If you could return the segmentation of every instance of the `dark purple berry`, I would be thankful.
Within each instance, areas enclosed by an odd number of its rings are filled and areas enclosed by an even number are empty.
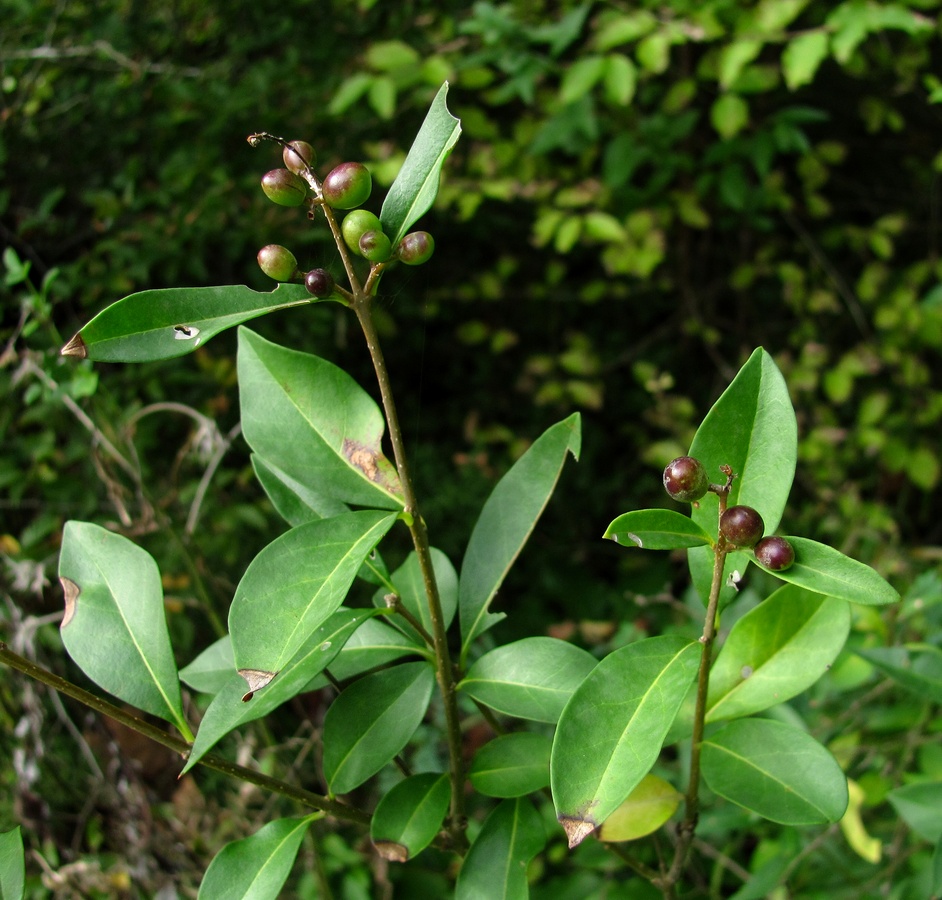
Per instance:
[[[334,280],[330,273],[323,269],[318,268],[308,271],[305,276],[305,288],[315,297],[321,299],[325,299],[333,294]]]
[[[313,147],[308,142],[296,140],[290,142],[283,150],[283,159],[285,167],[296,174],[304,172],[316,163],[316,155]]]
[[[790,542],[784,538],[777,536],[770,536],[762,539],[754,546],[754,554],[758,562],[767,569],[774,571],[781,571],[787,569],[794,563],[795,557],[794,549]]]
[[[280,245],[270,244],[258,251],[257,258],[259,266],[268,277],[280,282],[290,281],[297,272],[297,260],[291,251]]]
[[[391,256],[391,242],[382,230],[374,229],[365,232],[359,237],[358,248],[361,255],[371,262],[378,263],[386,261]]]
[[[264,193],[275,203],[285,206],[299,206],[304,203],[308,195],[308,187],[305,181],[298,175],[286,169],[282,168],[269,171],[262,179],[261,183]]]
[[[332,207],[339,209],[352,209],[364,203],[370,196],[372,185],[370,172],[364,165],[354,162],[346,162],[335,167],[324,179],[322,185],[323,200]]]
[[[764,533],[764,523],[760,514],[750,506],[732,506],[723,512],[720,518],[719,530],[729,543],[737,547],[746,548],[752,547],[757,543]]]
[[[705,467],[698,459],[688,456],[684,456],[674,459],[663,471],[663,483],[667,492],[673,499],[683,502],[695,502],[705,495],[709,485],[709,481]]]
[[[421,231],[410,233],[404,236],[397,247],[397,256],[404,263],[408,265],[419,265],[424,263],[432,256],[434,249],[434,240],[428,232]]]
[[[345,242],[350,249],[358,255],[362,255],[359,244],[361,236],[370,231],[383,231],[379,218],[371,212],[361,209],[350,212],[346,215],[341,225],[341,231]]]

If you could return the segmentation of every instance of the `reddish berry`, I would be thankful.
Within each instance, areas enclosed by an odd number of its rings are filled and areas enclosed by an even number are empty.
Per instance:
[[[372,186],[370,172],[364,165],[354,162],[346,162],[335,167],[324,179],[322,185],[323,200],[332,207],[339,209],[352,209],[361,205],[369,198]]]
[[[283,159],[285,167],[294,173],[299,174],[314,166],[316,159],[316,154],[313,147],[308,142],[296,140],[290,142],[283,150]]]
[[[663,483],[667,492],[673,499],[683,502],[693,502],[698,500],[706,494],[709,485],[709,481],[705,467],[698,459],[688,456],[684,456],[674,459],[663,471]]]
[[[767,569],[774,571],[781,571],[787,569],[794,563],[795,557],[794,549],[790,542],[783,537],[775,536],[770,536],[762,539],[754,546],[754,554],[758,562]]]
[[[434,249],[434,240],[428,232],[421,231],[410,233],[404,236],[397,247],[397,256],[404,263],[408,265],[419,265],[425,263],[432,256]]]
[[[764,523],[760,514],[750,506],[732,506],[724,511],[720,517],[719,530],[729,543],[737,547],[746,548],[752,547],[757,543],[764,533]]]
[[[365,232],[359,237],[358,248],[361,255],[371,262],[378,263],[386,261],[391,256],[391,242],[382,230],[374,229]]]
[[[333,294],[334,280],[330,273],[323,269],[318,268],[310,271],[305,275],[305,286],[309,293],[319,299],[325,299]]]
[[[308,187],[305,181],[298,175],[286,169],[282,168],[270,171],[263,176],[261,184],[264,192],[275,203],[285,206],[298,206],[304,203],[308,195]]]
[[[259,266],[268,277],[280,282],[290,281],[297,272],[297,260],[291,251],[280,245],[270,244],[258,251],[257,258]]]

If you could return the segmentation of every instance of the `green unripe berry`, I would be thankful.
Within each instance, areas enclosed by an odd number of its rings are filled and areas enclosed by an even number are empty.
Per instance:
[[[672,498],[681,502],[694,502],[702,498],[706,493],[709,485],[709,481],[705,467],[698,459],[688,456],[684,456],[674,459],[663,471],[663,483],[666,491]]]
[[[333,294],[334,280],[330,273],[323,269],[318,268],[310,271],[305,275],[305,288],[315,297],[321,299],[325,299]]]
[[[362,255],[359,246],[360,237],[368,231],[383,231],[379,218],[374,214],[366,210],[358,209],[347,214],[341,225],[341,230],[345,243],[356,255]]]
[[[397,249],[397,256],[404,263],[408,265],[419,265],[428,261],[434,251],[434,240],[428,232],[419,231],[406,234],[400,242]]]
[[[795,562],[795,552],[791,543],[784,538],[777,536],[770,536],[762,539],[755,546],[753,551],[757,561],[766,568],[773,571],[782,571],[789,568]]]
[[[314,148],[308,142],[297,140],[290,142],[283,150],[283,159],[285,167],[294,173],[299,174],[314,166],[316,159],[316,154]]]
[[[364,165],[354,162],[346,162],[335,167],[324,179],[322,185],[322,193],[324,201],[332,207],[345,210],[354,208],[363,204],[370,196],[372,185],[370,172]]]
[[[297,260],[291,251],[281,245],[271,244],[259,250],[257,256],[258,264],[265,275],[279,282],[286,282],[291,280],[297,272]]]
[[[391,242],[382,230],[373,229],[365,232],[359,237],[358,248],[361,255],[372,263],[378,263],[386,261],[391,256]]]
[[[756,545],[764,533],[764,523],[760,514],[752,507],[742,505],[731,507],[725,510],[720,517],[719,530],[729,543],[739,548],[750,548]]]
[[[305,202],[308,196],[308,187],[305,181],[298,175],[286,169],[282,168],[270,171],[262,178],[261,185],[264,192],[272,201],[280,205],[292,207],[299,206]]]

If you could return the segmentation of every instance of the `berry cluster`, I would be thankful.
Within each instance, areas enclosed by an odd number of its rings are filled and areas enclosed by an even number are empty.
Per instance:
[[[763,537],[765,524],[758,511],[746,505],[728,507],[722,512],[719,522],[719,532],[732,547],[738,549],[752,549],[756,560],[764,567],[773,571],[781,571],[790,567],[795,561],[794,548],[786,539],[778,536]],[[688,456],[675,458],[664,470],[663,481],[667,493],[676,501],[696,503],[711,489],[718,491],[723,489],[710,485],[705,467],[698,459]]]
[[[348,212],[341,223],[340,230],[344,242],[351,252],[376,266],[397,260],[408,265],[420,265],[430,258],[434,250],[434,240],[429,233],[422,231],[411,232],[403,237],[394,248],[379,219],[375,214],[359,207],[369,199],[372,191],[372,177],[366,166],[357,162],[344,162],[332,169],[319,184],[313,172],[316,157],[314,148],[304,140],[283,143],[283,167],[267,172],[261,182],[262,189],[273,202],[283,206],[320,205]],[[333,277],[325,269],[300,270],[295,256],[285,247],[271,243],[258,252],[258,263],[264,273],[278,282],[302,280],[310,293],[321,300],[329,297],[336,291]],[[263,136],[259,135],[249,141],[255,143]]]

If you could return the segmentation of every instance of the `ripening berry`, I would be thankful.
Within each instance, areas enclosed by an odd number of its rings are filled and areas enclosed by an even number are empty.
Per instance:
[[[795,557],[794,549],[790,542],[783,537],[775,536],[770,536],[762,539],[754,546],[754,554],[758,562],[767,569],[774,571],[781,571],[787,569],[794,563]]]
[[[345,210],[357,207],[364,203],[370,196],[372,185],[370,172],[364,165],[354,162],[346,162],[335,167],[324,179],[322,185],[322,193],[324,201],[332,207]]]
[[[663,471],[663,483],[667,492],[673,499],[683,502],[695,502],[705,495],[709,485],[709,481],[705,467],[698,459],[688,456],[684,456],[674,459]]]
[[[297,272],[297,260],[291,251],[281,245],[271,244],[264,247],[258,251],[257,260],[260,267],[267,276],[279,282],[286,282],[291,280]]]
[[[318,268],[308,271],[305,276],[305,286],[309,293],[319,299],[325,299],[333,294],[334,280],[330,273],[323,269]]]
[[[297,140],[290,142],[283,150],[283,159],[285,167],[294,173],[299,174],[314,166],[316,159],[316,154],[313,147],[308,142]]]
[[[359,237],[358,248],[361,255],[372,263],[378,263],[386,261],[391,256],[391,242],[382,230],[373,229],[365,232]]]
[[[746,548],[753,547],[760,539],[764,532],[764,523],[760,514],[751,507],[743,505],[730,507],[723,512],[720,518],[719,530],[729,543],[737,547]]]
[[[425,263],[432,256],[434,249],[434,240],[428,232],[421,231],[410,233],[404,236],[397,247],[397,256],[404,263],[408,265],[419,265]]]
[[[305,181],[298,175],[284,168],[269,171],[262,179],[261,184],[264,193],[275,203],[285,206],[299,206],[304,203],[308,196],[308,187]]]
[[[383,231],[379,218],[374,214],[366,210],[359,209],[351,212],[346,215],[341,225],[341,231],[345,242],[350,249],[358,255],[362,255],[359,244],[361,236],[370,231]]]

